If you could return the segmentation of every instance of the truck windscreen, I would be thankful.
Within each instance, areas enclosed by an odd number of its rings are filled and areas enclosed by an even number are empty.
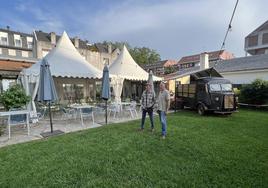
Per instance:
[[[209,85],[210,91],[214,92],[221,91],[221,89],[220,84],[211,84]]]
[[[209,84],[209,88],[211,92],[215,92],[226,91],[232,91],[232,85],[230,84]]]
[[[221,84],[222,91],[232,91],[232,84]]]

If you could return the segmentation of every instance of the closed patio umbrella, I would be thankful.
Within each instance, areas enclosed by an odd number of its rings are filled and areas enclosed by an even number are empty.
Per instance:
[[[105,105],[106,111],[105,118],[105,122],[107,125],[107,102],[110,98],[110,87],[109,72],[108,67],[106,64],[103,70],[102,85],[102,99],[106,101],[105,102],[106,107]]]
[[[150,83],[153,93],[154,91],[154,86],[153,79],[153,75],[152,70],[150,70],[148,78],[148,83]]]
[[[49,135],[55,134],[59,134],[64,132],[58,130],[53,132],[53,126],[51,112],[51,102],[54,102],[58,100],[58,98],[55,87],[53,79],[50,71],[49,64],[45,58],[44,57],[40,65],[40,72],[39,85],[37,99],[39,101],[45,103],[49,105],[49,110],[50,122],[51,132],[49,133],[42,133],[41,135],[44,137],[51,136]]]

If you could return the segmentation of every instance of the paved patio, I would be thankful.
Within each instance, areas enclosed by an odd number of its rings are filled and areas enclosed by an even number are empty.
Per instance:
[[[38,123],[34,124],[29,124],[31,125],[30,134],[28,137],[27,133],[27,129],[24,125],[12,126],[11,129],[11,139],[8,139],[8,135],[6,119],[3,119],[2,123],[0,125],[3,132],[1,136],[0,137],[0,147],[3,147],[9,145],[20,143],[22,143],[34,140],[43,139],[43,137],[39,134],[50,131],[50,125],[48,117],[44,119],[39,121]],[[94,125],[90,118],[85,118],[84,121],[84,125],[81,125],[81,121],[80,118],[66,120],[68,119],[63,119],[60,117],[54,117],[53,120],[53,126],[54,130],[60,130],[66,133],[74,132],[103,126],[105,125],[105,120],[104,116],[96,116],[95,119]],[[108,119],[108,125],[114,123],[125,122],[141,118],[140,114],[139,112],[138,116],[139,117],[131,118],[129,114],[123,114],[119,117],[115,118],[112,118],[112,117]]]

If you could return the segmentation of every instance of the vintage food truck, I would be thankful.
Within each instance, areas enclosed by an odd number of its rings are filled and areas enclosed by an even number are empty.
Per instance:
[[[211,112],[225,114],[230,114],[237,111],[237,100],[238,100],[233,91],[232,85],[230,81],[222,77],[215,69],[212,68],[207,70],[194,73],[190,75],[190,84],[178,84],[176,87],[176,99],[179,103],[175,104],[179,104],[180,108],[188,107],[194,109],[196,109],[199,114],[203,115],[207,112]]]

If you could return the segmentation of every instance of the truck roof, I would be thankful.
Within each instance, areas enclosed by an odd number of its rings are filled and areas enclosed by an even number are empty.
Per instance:
[[[224,78],[218,77],[204,77],[197,79],[197,82],[202,83],[202,82],[205,83],[229,83],[227,84],[231,83],[230,80]]]

